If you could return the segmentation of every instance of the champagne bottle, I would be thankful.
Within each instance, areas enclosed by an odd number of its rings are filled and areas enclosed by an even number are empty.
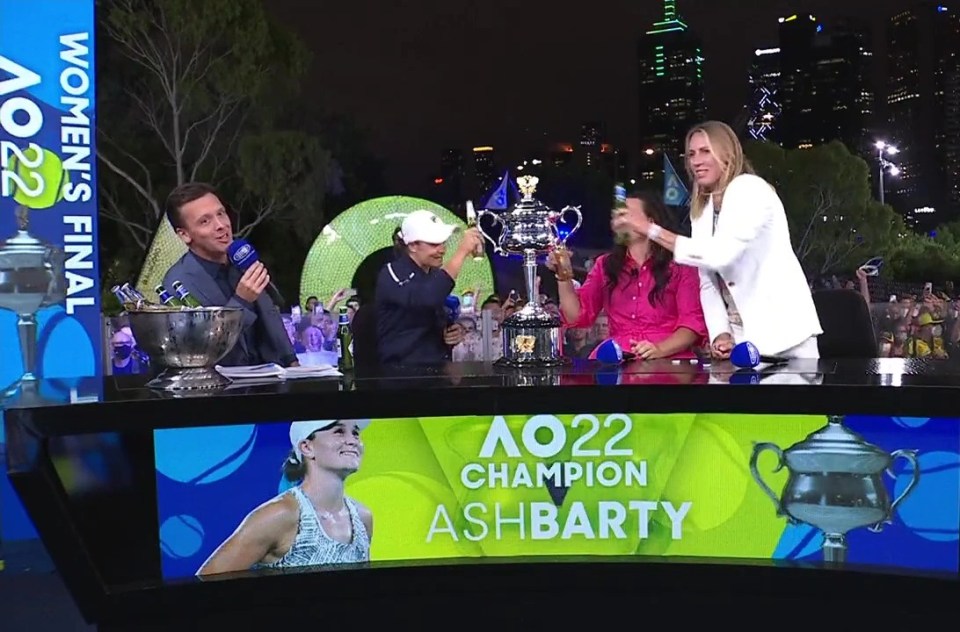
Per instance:
[[[202,304],[187,290],[183,286],[179,281],[174,281],[172,287],[177,297],[186,307],[195,308],[202,307]]]
[[[129,283],[125,283],[124,285],[111,287],[111,291],[126,311],[149,311],[163,309],[157,305],[148,301]]]
[[[614,187],[614,207],[612,213],[614,217],[627,210],[626,195],[626,190],[624,184],[617,182]],[[624,245],[628,243],[630,239],[629,233],[621,232],[617,232],[614,237],[614,243]]]
[[[146,297],[135,288],[131,283],[127,282],[121,286],[122,291],[129,297],[135,300],[146,300]]]
[[[163,285],[157,285],[155,290],[162,304],[168,307],[182,307],[183,303],[177,298],[168,293]]]
[[[474,207],[473,202],[468,200],[466,203],[466,222],[468,228],[473,228],[478,226],[477,214]],[[484,244],[481,242],[473,254],[474,261],[481,261],[484,257]]]
[[[353,349],[353,338],[348,315],[347,307],[343,306],[339,308],[339,321],[337,333],[338,368],[341,372],[352,370],[354,366]]]
[[[120,285],[116,285],[111,288],[111,292],[116,298],[121,307],[126,309],[136,308],[136,302],[131,300],[131,299],[123,290]]]

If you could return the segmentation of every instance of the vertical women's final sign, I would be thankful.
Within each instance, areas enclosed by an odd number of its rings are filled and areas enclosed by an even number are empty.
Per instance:
[[[94,0],[0,0],[0,388],[10,392],[38,377],[67,378],[100,374],[101,324],[97,237],[95,119]]]

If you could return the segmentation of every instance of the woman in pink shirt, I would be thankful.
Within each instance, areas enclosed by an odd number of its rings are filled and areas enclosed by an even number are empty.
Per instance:
[[[546,265],[557,274],[562,317],[565,327],[589,327],[602,311],[608,315],[610,335],[622,348],[643,359],[676,358],[694,358],[693,349],[703,344],[707,331],[701,306],[699,276],[696,269],[674,263],[672,253],[641,235],[617,236],[612,252],[600,256],[579,289],[574,288],[568,265],[561,259],[570,255],[562,251],[552,252]],[[635,192],[627,196],[627,208],[638,210],[658,225],[669,220],[667,210],[657,196],[644,192]]]

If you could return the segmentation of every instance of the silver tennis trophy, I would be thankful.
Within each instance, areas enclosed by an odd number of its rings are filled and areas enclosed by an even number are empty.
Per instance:
[[[64,254],[62,250],[50,244],[43,242],[29,234],[29,210],[24,206],[16,206],[17,233],[0,243],[0,308],[14,312],[18,317],[17,327],[24,374],[11,388],[16,391],[18,383],[25,391],[34,387],[36,382],[37,332],[36,312],[42,308],[62,302],[66,297],[66,282],[64,272]]]
[[[915,450],[899,450],[889,453],[843,426],[841,417],[831,415],[827,425],[785,450],[772,443],[756,443],[750,461],[750,469],[754,479],[763,491],[773,501],[778,516],[783,516],[792,524],[805,523],[817,528],[825,534],[822,548],[824,561],[830,563],[845,563],[847,550],[846,533],[854,529],[868,526],[871,532],[880,532],[885,524],[889,524],[896,509],[914,489],[921,476]],[[757,465],[759,455],[768,449],[779,457],[774,472],[786,467],[789,475],[780,497],[764,482]],[[901,458],[910,463],[912,470],[910,482],[898,497],[891,502],[882,475],[894,476],[891,468],[894,461]]]
[[[568,206],[557,212],[534,198],[538,178],[524,175],[516,180],[522,197],[513,207],[502,213],[495,213],[485,208],[478,213],[478,227],[481,233],[493,246],[494,252],[502,256],[522,256],[527,297],[525,305],[501,324],[504,349],[503,355],[498,364],[516,367],[539,366],[555,366],[562,363],[561,322],[542,308],[536,295],[537,257],[565,247],[567,239],[578,230],[583,220],[579,207]],[[484,217],[491,217],[491,223],[500,225],[499,237],[495,240],[482,227]],[[569,223],[564,219],[569,213],[577,218],[565,238],[560,235],[558,223]]]

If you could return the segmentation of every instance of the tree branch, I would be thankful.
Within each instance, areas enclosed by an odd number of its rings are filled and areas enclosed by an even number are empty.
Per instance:
[[[199,169],[207,158],[222,128],[239,106],[239,100],[235,100],[231,102],[224,102],[219,105],[217,109],[219,111],[218,120],[208,134],[203,144],[200,154],[194,163],[191,172],[190,180],[194,180]]]
[[[114,163],[98,148],[97,153],[97,158],[114,173],[126,181],[140,194],[153,210],[155,218],[160,216],[160,207],[158,202],[144,186],[123,169]]]
[[[131,91],[130,96],[138,106],[146,118],[145,122],[152,130],[159,139],[166,151],[175,159],[176,155],[174,149],[166,135],[158,118],[154,107],[138,95]]]
[[[817,224],[826,214],[832,206],[832,199],[829,199],[822,188],[811,185],[811,188],[816,190],[817,196],[817,201],[800,241],[797,246],[796,250],[798,258],[801,263],[805,263],[809,255],[813,252],[815,243],[815,235],[817,231]]]
[[[141,225],[126,218],[120,209],[120,206],[113,194],[105,187],[101,187],[98,193],[101,202],[100,213],[104,218],[117,223],[124,227],[131,237],[141,250],[145,250],[151,233],[149,229]]]
[[[101,140],[105,141],[125,157],[139,167],[144,174],[145,182],[144,187],[150,199],[153,199],[152,176],[146,165],[132,154],[125,150],[115,141],[101,127],[97,129]],[[101,156],[100,152],[98,150],[98,156]]]

